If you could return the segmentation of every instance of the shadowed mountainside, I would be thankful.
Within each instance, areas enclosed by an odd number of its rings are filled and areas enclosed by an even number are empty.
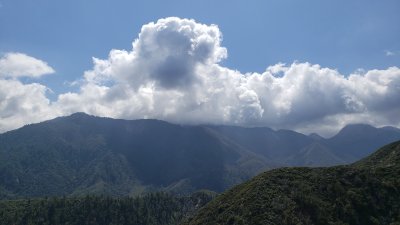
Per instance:
[[[80,113],[32,125],[0,135],[0,193],[5,197],[21,196],[68,195],[78,195],[88,193],[115,195],[135,195],[146,191],[163,190],[182,193],[191,192],[200,189],[207,189],[217,191],[221,191],[250,177],[266,168],[268,164],[265,159],[230,142],[217,137],[204,127],[198,126],[180,126],[156,120],[139,120],[129,121],[95,117]]]
[[[348,163],[367,155],[374,150],[370,146],[379,146],[400,139],[400,131],[395,128],[375,128],[365,125],[352,125],[345,128],[332,138],[325,139],[316,135],[307,136],[293,131],[285,130],[275,131],[269,128],[247,128],[228,126],[185,126],[172,124],[157,120],[122,120],[96,117],[81,113],[75,113],[70,116],[62,117],[36,124],[29,125],[0,135],[0,198],[7,198],[64,195],[104,194],[113,196],[134,195],[154,191],[164,191],[180,194],[192,193],[200,188],[220,192],[236,184],[240,183],[265,170],[285,166],[328,166]]]

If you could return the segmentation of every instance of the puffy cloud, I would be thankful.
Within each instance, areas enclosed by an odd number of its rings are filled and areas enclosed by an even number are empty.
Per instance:
[[[179,123],[206,123],[269,126],[280,128],[296,129],[305,132],[318,131],[329,135],[347,123],[358,122],[370,123],[374,125],[399,125],[399,120],[396,115],[400,108],[399,100],[400,68],[393,67],[386,70],[374,70],[361,74],[342,75],[338,71],[307,63],[295,63],[287,65],[281,63],[268,67],[263,74],[253,73],[245,74],[223,67],[218,63],[227,56],[226,48],[221,47],[222,36],[217,26],[200,24],[192,20],[173,18],[167,18],[143,26],[138,38],[133,43],[132,51],[112,50],[108,59],[102,60],[94,58],[94,69],[85,72],[86,82],[82,85],[80,93],[69,93],[61,95],[58,102],[67,112],[84,111],[92,114],[122,118],[156,118]]]
[[[46,96],[47,87],[36,83],[28,84],[24,84],[16,80],[5,80],[0,79],[0,133],[6,131],[31,123],[38,122],[51,118],[57,115],[56,111],[51,108],[49,99]]]
[[[43,61],[27,55],[22,53],[16,53],[10,52],[12,53],[6,53],[0,60],[0,77],[9,77],[14,78],[26,76],[24,77],[39,77],[46,74],[50,74],[55,72],[54,69],[47,65],[47,63]]]
[[[100,82],[111,79],[128,83],[132,88],[136,88],[150,81],[156,85],[165,89],[182,88],[189,86],[199,78],[196,72],[197,65],[208,66],[217,63],[227,56],[226,49],[220,46],[222,36],[217,26],[213,25],[209,26],[197,23],[193,20],[173,18],[159,19],[156,23],[150,23],[142,27],[141,32],[138,39],[133,42],[133,50],[129,52],[122,50],[111,50],[108,60],[102,60],[94,58],[95,69],[92,71],[85,72],[85,76],[89,81]]]
[[[373,70],[360,74],[353,74],[345,76],[334,70],[307,63],[295,63],[289,66],[278,65],[282,68],[277,71],[277,66],[271,67],[263,74],[257,74],[247,77],[250,86],[260,97],[262,107],[266,109],[262,120],[271,126],[275,127],[295,129],[305,132],[317,131],[327,136],[349,123],[367,123],[377,126],[389,125],[400,126],[400,119],[396,116],[400,111],[400,68],[392,67],[385,70]]]
[[[375,70],[354,73],[346,76],[333,69],[322,67],[316,64],[294,62],[291,66],[280,63],[270,66],[262,73],[243,73],[224,67],[219,64],[227,55],[227,50],[221,46],[222,35],[217,26],[200,24],[194,21],[172,17],[163,19],[144,25],[131,50],[111,50],[107,59],[93,59],[93,69],[85,72],[80,91],[60,94],[55,102],[50,103],[44,96],[44,89],[41,93],[41,108],[46,115],[69,114],[80,110],[95,115],[126,119],[155,118],[183,124],[224,124],[294,129],[304,132],[318,132],[328,136],[348,123],[367,123],[377,126],[389,125],[400,126],[400,68],[394,67],[383,70]]]
[[[156,23],[150,23],[143,26],[138,38],[133,43],[133,51],[117,50],[111,50],[108,60],[93,59],[94,65],[93,70],[86,71],[84,75],[86,82],[81,88],[81,93],[69,93],[60,95],[58,106],[63,107],[69,105],[75,107],[67,107],[69,112],[83,110],[93,114],[125,118],[157,118],[182,123],[229,123],[234,120],[236,124],[248,121],[255,121],[262,116],[262,111],[257,94],[241,84],[242,75],[238,72],[223,68],[218,65],[221,60],[227,57],[227,50],[221,46],[222,36],[216,24],[209,26],[197,23],[193,20],[174,18],[159,19]],[[93,104],[84,104],[85,100]]]
[[[20,77],[39,77],[45,74],[54,73],[54,70],[43,61],[22,53],[6,53],[0,60],[0,133],[6,131],[17,128],[26,124],[42,121],[53,117],[59,115],[57,110],[51,107],[51,101],[46,97],[46,93],[49,89],[45,86],[37,83],[24,84],[16,79]]]

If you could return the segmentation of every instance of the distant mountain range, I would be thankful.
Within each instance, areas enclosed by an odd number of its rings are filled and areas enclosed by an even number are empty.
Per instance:
[[[62,117],[36,124],[29,125],[0,135],[0,198],[8,198],[64,195],[103,194],[115,196],[126,195],[136,195],[151,191],[164,191],[180,194],[190,193],[200,189],[206,189],[219,192],[251,178],[260,172],[274,168],[288,166],[329,166],[350,163],[368,155],[375,149],[383,145],[400,139],[400,130],[392,127],[377,128],[367,125],[348,125],[332,138],[326,139],[316,134],[307,136],[290,130],[273,130],[269,128],[248,128],[229,126],[211,126],[207,125],[189,126],[177,125],[157,120],[124,120],[96,117],[81,113],[75,113],[70,116]]]
[[[249,181],[239,185],[220,195],[199,211],[195,216],[184,224],[189,225],[211,225],[218,224],[222,225],[235,224],[249,225],[258,224],[284,225],[301,224],[352,224],[357,225],[374,224],[387,225],[400,223],[400,141],[385,146],[370,156],[356,163],[350,165],[325,168],[307,168],[303,167],[291,168],[282,168],[273,170],[260,174]],[[347,129],[346,133],[352,131]]]

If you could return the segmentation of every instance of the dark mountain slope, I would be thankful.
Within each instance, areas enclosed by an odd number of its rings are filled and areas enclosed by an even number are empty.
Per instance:
[[[399,162],[400,164],[400,142],[394,142],[380,149],[371,155],[353,164],[354,168],[355,167],[374,169],[390,168],[399,169],[400,167]],[[396,177],[399,178],[400,180],[400,177]]]
[[[222,194],[203,208],[188,224],[192,225],[199,224],[205,225],[210,224],[330,224],[400,224],[400,141],[392,144],[385,146],[369,157],[359,162],[349,166],[342,166],[327,168],[283,168],[266,172]]]
[[[346,128],[332,139],[315,138],[292,131],[286,130],[275,131],[269,128],[247,128],[228,126],[181,126],[157,120],[122,120],[96,117],[81,113],[76,113],[70,116],[62,117],[36,124],[29,125],[0,135],[0,196],[9,198],[25,196],[79,195],[87,193],[114,195],[134,195],[149,191],[162,190],[180,194],[193,192],[199,189],[208,189],[219,192],[244,181],[265,170],[285,166],[326,166],[348,163],[372,150],[363,143],[385,144],[389,141],[400,139],[399,129],[389,127],[383,128],[354,129]],[[355,152],[349,149],[347,145],[354,146]],[[361,131],[366,130],[366,135]]]
[[[342,165],[347,163],[333,153],[326,147],[318,142],[314,142],[301,149],[299,152],[288,158],[286,162],[287,165],[296,166],[311,166],[309,167],[316,166],[327,166]]]
[[[400,130],[392,127],[377,128],[367,125],[361,124],[347,125],[336,135],[331,138],[326,139],[316,134],[307,136],[290,130],[281,130],[275,131],[269,128],[262,127],[250,128],[227,126],[209,126],[210,129],[230,140],[243,148],[263,156],[272,163],[271,167],[294,166],[330,166],[351,163],[368,155],[381,146],[395,141],[400,140]]]
[[[210,126],[210,128],[243,147],[257,154],[262,155],[275,162],[280,162],[281,166],[288,156],[298,153],[298,150],[305,147],[313,142],[313,139],[302,134],[288,130],[281,130],[275,131],[269,128],[264,127],[248,128],[225,126]]]
[[[369,155],[376,149],[384,145],[395,141],[400,140],[400,130],[396,128],[390,127],[376,128],[369,125],[361,124],[353,124],[345,127],[336,135],[329,139],[325,143],[332,151],[335,154],[344,160],[350,163],[358,160]]]
[[[172,191],[176,187],[181,192],[202,189],[221,191],[230,186],[249,178],[267,166],[263,159],[227,141],[222,141],[206,128],[199,126],[181,126],[155,120],[141,120],[129,121],[95,117],[80,113],[67,116],[37,124],[29,125],[17,130],[0,135],[0,191],[5,195],[28,196],[61,195],[91,193],[104,193],[114,195],[122,195],[139,193],[145,190],[159,190],[165,188]],[[178,185],[184,181],[186,188],[182,188]],[[258,162],[256,164],[245,162]]]

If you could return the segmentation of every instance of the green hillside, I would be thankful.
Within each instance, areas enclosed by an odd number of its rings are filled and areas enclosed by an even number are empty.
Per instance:
[[[180,195],[185,195],[204,189],[218,192],[222,192],[253,177],[258,174],[269,169],[287,166],[329,166],[349,163],[368,155],[377,147],[400,139],[400,130],[395,128],[376,128],[365,125],[348,125],[329,140],[315,135],[309,136],[289,130],[275,130],[264,127],[245,128],[232,126],[191,125],[179,125],[157,120],[125,120],[97,117],[81,113],[76,113],[71,115],[35,124],[25,126],[19,129],[0,134],[0,199],[9,199],[51,196],[82,196],[87,195],[128,196],[136,196],[157,191],[167,192]]]
[[[154,224],[161,225],[168,224],[201,225],[247,224],[251,225],[266,224],[367,224],[393,225],[400,224],[400,141],[385,146],[366,158],[350,165],[325,168],[311,168],[297,167],[276,169],[264,173],[223,193],[210,202],[215,194],[208,192],[197,192],[187,197],[183,196],[179,197],[163,193],[148,194],[141,197],[110,197],[129,184],[129,175],[125,171],[131,168],[125,157],[107,153],[96,158],[87,165],[88,170],[83,170],[80,184],[82,192],[77,194],[83,197],[57,197],[11,200],[0,200],[0,224],[138,224]],[[190,185],[191,180],[182,180],[171,187],[178,189]],[[60,186],[46,186],[61,193],[71,187],[58,184]],[[57,177],[63,171],[61,166],[57,175],[47,170],[39,174]],[[1,188],[2,198],[8,198],[13,195],[7,189]],[[42,191],[39,181],[45,182],[46,176],[35,182],[38,191]],[[2,176],[3,182],[12,182],[6,180],[12,178],[5,176],[4,169]],[[1,164],[3,168],[11,165],[6,160]],[[66,164],[79,162],[66,160],[60,164]],[[12,148],[22,155],[28,152]],[[31,170],[38,171],[44,162]],[[48,161],[46,165],[53,169],[53,163]],[[86,193],[93,193],[98,195],[86,196]],[[80,146],[91,143],[83,141]],[[19,181],[17,188],[23,182]],[[32,183],[36,179],[31,177]],[[95,181],[95,186],[90,185]],[[80,160],[84,160],[83,154]]]
[[[400,224],[400,141],[385,146],[370,156],[352,165],[326,168],[283,168],[265,172],[249,181],[235,187],[219,196],[207,205],[194,217],[186,224],[193,225],[200,224],[204,225],[243,224],[255,225],[260,224],[366,224]]]
[[[134,196],[155,191],[168,191],[172,193],[187,194],[197,190],[206,189],[221,192],[227,188],[248,179],[267,167],[265,160],[252,153],[216,136],[207,129],[199,126],[182,126],[156,120],[136,120],[132,121],[95,117],[81,113],[77,113],[67,117],[62,117],[36,124],[26,126],[20,129],[0,134],[0,199],[9,199],[27,197],[62,196],[79,196],[89,194],[102,194],[110,196]]]
[[[72,198],[59,197],[40,199],[10,200],[6,200],[0,201],[0,225],[7,225],[65,225],[132,225],[136,224],[145,225],[176,225],[206,203],[213,197],[213,193],[203,192],[198,192],[186,197],[176,197],[163,193],[156,193],[134,198],[128,197],[116,198],[97,196],[91,196]]]

